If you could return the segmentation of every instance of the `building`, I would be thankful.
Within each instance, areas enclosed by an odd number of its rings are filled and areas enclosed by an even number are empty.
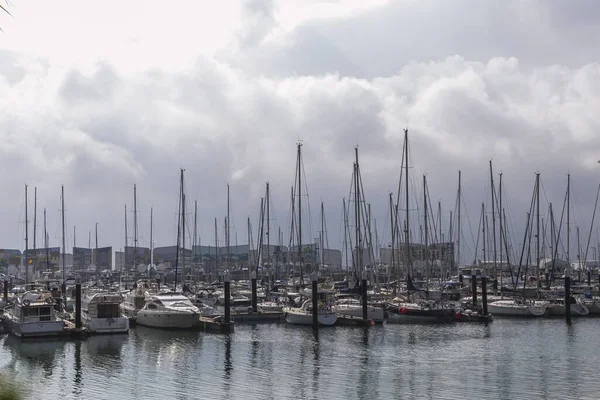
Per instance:
[[[454,242],[445,242],[443,243],[435,243],[427,245],[413,243],[409,244],[410,258],[414,270],[424,270],[427,266],[432,269],[430,271],[435,277],[450,271],[456,271],[456,267],[454,249]],[[394,259],[394,264],[398,266],[403,274],[406,270],[407,263],[406,252],[406,244],[401,244],[393,251]],[[392,254],[391,247],[384,247],[380,249],[380,257],[382,264],[391,265],[392,261]]]
[[[93,264],[92,257],[92,249],[90,248],[73,247],[73,271],[86,271],[91,264]]]
[[[125,267],[125,253],[122,251],[116,251],[115,254],[115,269],[118,271],[123,271]]]
[[[151,254],[150,249],[146,247],[125,246],[124,250],[125,258],[125,265],[133,267],[134,263],[138,265],[142,264],[146,266],[150,264],[150,260]],[[156,249],[155,248],[154,255],[155,260],[157,256]],[[136,248],[137,250],[137,258],[136,255]]]
[[[93,261],[96,266],[96,270],[97,272],[108,269],[108,270],[112,270],[112,248],[111,246],[105,247],[94,249],[92,255]]]

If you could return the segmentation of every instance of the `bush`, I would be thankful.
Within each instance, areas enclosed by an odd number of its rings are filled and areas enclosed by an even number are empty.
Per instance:
[[[13,383],[10,379],[5,376],[0,375],[0,400],[21,400],[23,397],[16,384]]]

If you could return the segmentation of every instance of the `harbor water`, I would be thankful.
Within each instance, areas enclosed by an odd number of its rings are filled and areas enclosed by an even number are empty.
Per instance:
[[[369,327],[337,327],[322,329],[316,335],[312,329],[280,324],[237,325],[232,335],[160,330],[141,327],[132,328],[128,334],[96,336],[80,341],[42,340],[22,340],[6,335],[0,336],[0,373],[18,384],[24,391],[24,398],[67,399],[262,399],[397,399],[406,398],[443,399],[545,399],[599,399],[600,319],[576,319],[570,327],[561,319],[511,320],[498,318],[493,324],[458,324],[442,326],[408,325],[388,325]]]

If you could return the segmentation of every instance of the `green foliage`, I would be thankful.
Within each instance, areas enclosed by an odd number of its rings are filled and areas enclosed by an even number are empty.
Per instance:
[[[23,395],[19,390],[16,384],[14,384],[7,376],[0,375],[0,388],[2,388],[0,391],[0,400],[19,400],[23,399]]]

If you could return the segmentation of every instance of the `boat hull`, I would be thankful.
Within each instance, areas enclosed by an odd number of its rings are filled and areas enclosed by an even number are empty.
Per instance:
[[[64,321],[33,322],[27,323],[19,323],[9,319],[9,328],[11,333],[18,337],[28,338],[39,337],[47,337],[60,336],[64,329]]]
[[[127,333],[129,330],[129,319],[126,317],[120,317],[116,318],[91,318],[83,319],[84,326],[91,332],[96,333]]]
[[[571,316],[585,316],[590,314],[590,310],[585,305],[580,303],[572,304],[570,306]],[[566,314],[565,306],[562,304],[553,304],[548,307],[548,316],[565,316]]]
[[[446,310],[439,310],[444,312],[436,312],[437,310],[433,310],[434,312],[428,313],[420,312],[417,310],[411,310],[404,313],[388,311],[388,324],[439,324],[450,323],[454,321],[455,316],[453,311],[445,313]]]
[[[195,313],[165,312],[154,312],[145,310],[141,310],[137,313],[136,320],[136,324],[149,327],[160,328],[185,329],[194,328],[200,324],[199,314]]]
[[[307,325],[311,326],[313,324],[312,313],[300,310],[286,309],[284,310],[286,322],[295,325]],[[325,313],[322,312],[318,314],[318,319],[319,325],[327,326],[331,326],[335,324],[337,320],[337,314],[329,312]]]
[[[362,306],[352,305],[338,305],[336,308],[336,312],[340,315],[344,316],[348,316],[362,318],[363,314]],[[383,308],[379,307],[371,306],[367,306],[367,319],[371,319],[374,323],[382,323],[384,320],[384,312]]]
[[[546,307],[542,305],[507,303],[496,302],[488,304],[488,312],[495,316],[510,317],[540,317],[546,315],[547,311]]]

